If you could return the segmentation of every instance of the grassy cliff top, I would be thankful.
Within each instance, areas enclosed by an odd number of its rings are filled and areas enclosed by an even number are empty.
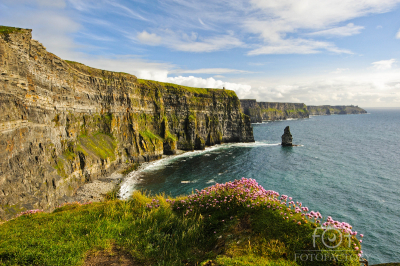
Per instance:
[[[0,34],[8,34],[17,32],[21,32],[22,31],[26,29],[24,29],[15,27],[1,26],[0,27]]]
[[[157,87],[166,90],[171,90],[180,92],[185,91],[195,94],[206,95],[210,95],[211,93],[224,94],[227,96],[232,97],[237,97],[236,93],[234,91],[225,89],[225,90],[221,89],[205,88],[200,88],[192,87],[170,83],[155,81],[150,80],[138,79],[138,83],[143,86],[157,88]]]
[[[65,60],[64,60],[69,66],[77,70],[78,71],[90,76],[97,77],[101,78],[114,76],[115,77],[122,77],[135,82],[137,79],[137,77],[133,75],[127,73],[121,72],[116,72],[99,69],[87,66],[81,63],[75,61]]]
[[[285,195],[263,189],[255,180],[244,178],[223,184],[217,184],[188,196],[171,198],[161,195],[152,197],[136,191],[130,200],[124,201],[111,199],[102,203],[72,204],[61,206],[52,213],[43,213],[38,210],[27,212],[15,219],[0,225],[0,265],[85,265],[89,257],[95,257],[105,253],[112,254],[115,247],[132,260],[136,265],[260,265],[268,266],[279,265],[285,266],[308,265],[358,265],[361,246],[349,224],[333,221],[331,217],[321,226],[321,215],[317,212],[310,211],[299,203],[293,201]],[[314,260],[318,254],[327,260]],[[337,233],[345,235],[339,238]]]
[[[127,73],[121,72],[115,72],[98,69],[90,67],[78,62],[66,60],[63,60],[69,65],[75,69],[81,72],[91,76],[104,77],[108,77],[112,76],[117,77],[123,77],[132,80],[136,82],[141,86],[149,88],[156,88],[168,91],[173,91],[182,93],[187,92],[195,94],[204,95],[210,95],[211,93],[215,93],[228,96],[238,98],[235,92],[231,90],[227,90],[206,88],[199,88],[180,85],[175,84],[156,81],[151,80],[139,79],[135,76]]]
[[[30,29],[26,29],[13,27],[3,26],[0,25],[0,34],[4,34],[19,33],[29,32],[33,30]]]

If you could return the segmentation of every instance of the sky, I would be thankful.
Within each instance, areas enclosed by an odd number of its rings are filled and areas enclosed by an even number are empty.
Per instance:
[[[33,38],[40,42],[50,51],[63,59],[77,61],[96,68],[129,73],[141,78],[197,87],[233,89],[241,99],[257,99],[257,101],[300,102],[310,105],[357,105],[361,107],[400,107],[400,0],[203,0],[199,1],[191,0],[0,0],[0,25],[33,29]]]

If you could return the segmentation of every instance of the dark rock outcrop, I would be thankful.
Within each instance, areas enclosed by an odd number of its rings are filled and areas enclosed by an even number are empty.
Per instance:
[[[7,32],[0,33],[0,214],[0,218],[10,217],[25,209],[51,209],[63,202],[69,201],[80,186],[86,182],[108,175],[122,164],[154,160],[160,158],[164,154],[174,154],[177,149],[185,150],[202,149],[207,146],[225,142],[254,142],[250,118],[241,112],[239,99],[233,91],[225,90],[193,88],[152,81],[140,80],[132,75],[91,68],[76,62],[65,61],[47,51],[43,45],[31,38],[31,30],[10,28]]]
[[[342,114],[362,114],[367,113],[365,110],[357,106],[352,105],[348,106],[336,106],[324,105],[322,106],[307,106],[308,111],[310,115],[321,115]]]
[[[290,130],[290,128],[288,125],[284,130],[284,134],[282,136],[282,141],[281,145],[284,146],[295,146],[292,143],[293,138],[292,137]]]
[[[240,100],[243,113],[251,117],[250,118],[252,123],[261,123],[262,121],[266,121],[283,120],[297,118],[308,118],[309,114],[307,108],[307,106],[303,103],[291,103],[269,102],[258,102],[254,99],[243,99]]]

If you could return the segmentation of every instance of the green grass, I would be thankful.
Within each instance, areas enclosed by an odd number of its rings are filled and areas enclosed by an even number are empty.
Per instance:
[[[86,149],[102,159],[106,159],[110,157],[111,161],[115,160],[115,149],[117,145],[115,140],[107,134],[101,133],[98,132],[92,136],[83,135],[79,137],[80,144],[79,147],[81,149]]]
[[[174,142],[178,141],[177,140],[176,136],[174,135],[169,131],[167,131],[166,134],[165,140],[170,140]]]
[[[19,32],[23,29],[19,28],[13,27],[4,26],[0,26],[0,34],[8,34],[16,32]]]
[[[274,260],[267,260],[261,257],[259,257],[252,255],[248,255],[244,256],[240,256],[233,258],[225,256],[218,256],[216,259],[216,263],[220,265],[224,265],[251,266],[298,266],[295,262],[282,259]]]
[[[127,201],[111,200],[100,203],[67,205],[57,209],[52,213],[40,213],[25,215],[0,225],[0,265],[82,265],[86,254],[108,249],[114,244],[132,255],[136,262],[146,265],[259,265],[271,266],[275,265],[286,266],[309,265],[358,265],[357,261],[319,263],[297,264],[292,255],[298,250],[312,250],[312,234],[317,225],[311,220],[306,221],[299,213],[294,213],[290,219],[282,219],[281,209],[268,208],[267,205],[286,206],[278,201],[256,202],[260,199],[248,199],[242,203],[239,196],[228,190],[222,191],[223,190],[209,190],[212,194],[202,194],[198,197],[191,196],[168,199],[161,194],[152,198],[139,191],[134,192],[131,199]],[[209,199],[220,199],[221,203],[207,209],[200,206]],[[228,202],[222,203],[225,195],[228,195]],[[114,194],[108,195],[110,199],[116,198]],[[202,198],[202,203],[193,200]],[[323,252],[331,252],[318,247]],[[355,250],[347,250],[353,254]],[[300,226],[297,221],[301,221]]]
[[[141,136],[142,134],[142,137],[146,138],[152,141],[161,140],[163,139],[160,136],[156,135],[149,130],[147,128],[145,131],[141,131],[140,134]]]
[[[221,95],[225,95],[229,97],[232,97],[237,98],[237,96],[235,92],[231,90],[212,89],[210,88],[200,88],[184,86],[171,83],[167,83],[149,80],[139,79],[136,81],[141,85],[146,86],[152,88],[158,88],[166,90],[168,90],[180,93],[188,92],[199,95],[212,95],[212,93],[216,93]],[[202,101],[201,97],[196,99],[193,101],[198,102]]]

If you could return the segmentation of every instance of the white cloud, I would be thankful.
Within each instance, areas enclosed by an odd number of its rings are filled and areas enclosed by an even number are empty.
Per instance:
[[[189,52],[209,52],[227,49],[235,47],[245,46],[240,40],[232,36],[228,35],[223,35],[221,36],[217,36],[209,38],[206,38],[200,41],[189,41],[177,40],[175,41],[173,40],[167,45],[171,48],[175,50]]]
[[[359,34],[364,27],[362,26],[357,26],[352,23],[350,23],[346,25],[347,26],[333,28],[326,30],[319,31],[311,33],[310,33],[307,35],[314,36],[349,36]]]
[[[207,78],[188,76],[169,77],[168,75],[174,72],[175,66],[170,64],[150,61],[139,58],[137,58],[126,56],[119,56],[121,57],[109,58],[100,57],[95,59],[86,57],[80,59],[81,62],[89,66],[112,71],[124,72],[132,74],[139,78],[171,83],[187,86],[205,88],[218,88],[222,89],[224,87],[227,89],[236,91],[237,94],[245,95],[247,93],[251,90],[251,86],[247,84],[228,82],[217,80],[211,77]],[[221,73],[228,73],[232,70],[224,69],[220,69]],[[210,73],[213,71],[205,71]]]
[[[186,70],[179,70],[179,69],[171,71],[171,73],[190,74],[217,74],[236,73],[251,73],[248,71],[234,69],[224,68],[202,68],[204,69]]]
[[[352,54],[352,52],[348,50],[342,49],[337,48],[334,44],[327,42],[318,41],[302,39],[282,39],[282,40],[266,45],[248,52],[248,55],[273,54],[313,54],[321,52],[321,50],[326,50],[331,52],[338,53]]]
[[[328,26],[372,13],[381,13],[389,11],[392,8],[400,1],[396,0],[367,0],[363,1],[353,0],[343,1],[335,0],[313,1],[272,0],[267,1],[261,0],[251,0],[251,2],[254,6],[259,8],[275,20],[279,21],[285,25],[289,25],[296,28],[325,28]]]
[[[24,28],[35,29],[32,31],[33,39],[40,41],[46,47],[48,51],[53,53],[63,58],[68,58],[75,53],[74,51],[78,46],[74,41],[71,34],[77,32],[81,27],[81,25],[71,18],[55,10],[43,10],[43,11],[15,13],[9,16],[3,16],[2,20],[4,24]]]
[[[396,35],[396,38],[399,39],[400,39],[400,28]]]
[[[126,36],[130,39],[134,41],[138,40],[142,43],[150,45],[164,45],[174,50],[188,52],[210,52],[228,49],[235,47],[239,47],[244,46],[244,43],[235,37],[230,34],[226,35],[215,36],[203,38],[200,38],[197,33],[193,32],[189,35],[185,33],[180,32],[180,33],[175,32],[169,29],[164,30],[156,30],[157,33],[148,33],[146,30],[134,36],[129,35],[127,32]]]
[[[230,82],[226,82],[219,80],[215,80],[215,79],[211,77],[206,79],[192,76],[187,77],[179,76],[177,77],[171,77],[167,78],[167,82],[173,83],[186,86],[205,88],[218,88],[222,89],[224,87],[229,90],[233,90],[239,95],[243,95],[247,93],[251,90],[251,86],[246,84],[234,83]]]
[[[115,11],[118,14],[129,17],[135,19],[146,21],[149,21],[140,14],[134,11],[130,8],[117,2],[118,1],[109,0],[105,0],[105,3],[116,8]]]
[[[146,31],[144,31],[142,32],[137,34],[137,39],[141,42],[145,44],[152,45],[158,45],[161,43],[162,39],[161,37],[156,35],[157,34],[151,33],[151,34]]]
[[[379,107],[396,107],[400,106],[400,79],[398,75],[398,69],[394,69],[389,72],[350,72],[346,74],[332,76],[331,74],[319,76],[311,76],[293,77],[279,80],[271,79],[252,80],[251,89],[245,93],[239,92],[239,98],[255,98],[259,101],[298,102],[306,103],[308,105],[321,105],[325,104],[332,105],[348,105],[352,104],[364,107],[372,106]]]
[[[347,68],[338,68],[334,71],[330,73],[335,74],[341,74],[343,72],[349,71],[349,69]]]
[[[258,34],[265,44],[262,47],[249,52],[250,55],[261,54],[292,54],[296,53],[305,54],[316,53],[325,49],[332,52],[339,53],[350,53],[350,51],[338,48],[333,44],[322,44],[319,42],[313,44],[314,40],[307,40],[309,43],[305,45],[304,40],[293,37],[288,38],[287,34],[294,34],[301,30],[317,30],[318,35],[343,36],[349,36],[357,33],[361,30],[361,26],[356,26],[349,24],[344,27],[336,27],[337,24],[359,17],[374,13],[380,13],[387,12],[400,2],[399,0],[373,0],[359,1],[355,0],[343,1],[334,0],[314,1],[271,0],[266,1],[262,0],[250,0],[255,9],[260,11],[255,13],[252,19],[245,17],[243,25],[245,30],[252,33]]]
[[[111,71],[122,72],[128,73],[136,76],[139,78],[159,81],[166,82],[168,77],[169,70],[176,68],[174,65],[166,63],[151,61],[136,57],[130,56],[103,57],[92,57],[79,55],[78,58],[74,58],[71,60],[76,60],[85,64],[89,66],[97,68]]]
[[[391,59],[389,60],[383,60],[375,62],[372,63],[373,67],[377,70],[386,70],[391,69],[393,65],[396,61],[395,59]]]
[[[200,18],[198,19],[201,25],[206,26],[206,25]]]

